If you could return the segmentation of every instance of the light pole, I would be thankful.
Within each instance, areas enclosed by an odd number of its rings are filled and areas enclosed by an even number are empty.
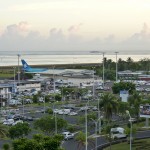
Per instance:
[[[18,56],[18,83],[20,83],[20,73],[19,64],[20,58],[20,54],[16,55]]]
[[[94,68],[96,67],[93,67],[93,99],[95,95],[95,90],[94,87],[95,89],[94,82]]]
[[[118,52],[115,52],[116,56],[116,83],[118,80],[118,63],[117,56]]]
[[[23,107],[23,118],[24,116],[24,98],[22,99]]]
[[[98,118],[98,120],[97,121],[91,118],[90,119],[94,122],[95,126],[95,136],[96,134],[95,141],[95,150],[97,150],[97,127],[98,123],[101,118],[102,117]]]
[[[45,94],[44,96],[44,115],[45,113]]]
[[[55,81],[54,74],[54,70],[55,66],[53,66],[53,84],[54,96],[54,102],[55,100]]]
[[[132,119],[129,111],[127,109],[126,112],[129,116],[130,120],[129,118],[130,126],[130,150],[132,150]]]
[[[57,134],[57,122],[56,111],[55,114],[55,134]]]
[[[104,52],[102,53],[103,57],[103,87],[104,89],[104,84],[105,76],[105,72],[104,74],[105,68],[104,59],[104,55],[105,53]]]
[[[86,148],[85,146],[86,149],[84,150],[87,150],[87,105],[86,103],[85,114],[85,127],[86,139],[85,144]]]
[[[98,101],[98,118],[100,118],[98,121],[100,122],[98,122],[99,124],[98,123],[99,128],[99,134],[101,134],[101,121],[100,113],[99,102],[99,98]]]
[[[14,91],[13,91],[15,94],[15,71],[16,67],[13,67],[14,71]]]

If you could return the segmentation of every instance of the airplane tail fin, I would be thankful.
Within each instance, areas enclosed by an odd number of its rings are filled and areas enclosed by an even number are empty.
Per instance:
[[[30,68],[30,67],[26,62],[26,61],[22,59],[21,61],[23,66],[23,70],[26,70]]]

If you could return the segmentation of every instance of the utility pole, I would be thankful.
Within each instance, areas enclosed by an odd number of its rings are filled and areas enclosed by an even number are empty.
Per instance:
[[[15,71],[16,67],[13,67],[14,71],[14,89],[13,93],[15,93],[16,89],[15,91]]]
[[[85,143],[86,149],[84,150],[87,150],[87,105],[86,103],[85,116],[85,131],[86,135],[84,136],[86,136],[86,140]]]
[[[95,91],[94,80],[94,66],[93,69],[93,99],[95,95]]]
[[[103,57],[103,87],[104,89],[104,84],[105,76],[105,72],[104,74],[105,69],[104,66],[105,68],[104,59],[104,55],[105,53],[104,52],[102,53]]]
[[[56,111],[55,114],[55,134],[57,134],[57,122]]]
[[[18,53],[17,57],[18,55],[18,91],[19,93],[20,80],[20,71],[19,67],[20,55]]]
[[[97,120],[99,121],[98,124],[99,130],[99,134],[101,134],[101,119]],[[98,118],[102,117],[100,115],[99,100],[99,98],[98,101]]]
[[[115,52],[116,56],[116,83],[118,80],[118,61],[117,56],[118,52]]]

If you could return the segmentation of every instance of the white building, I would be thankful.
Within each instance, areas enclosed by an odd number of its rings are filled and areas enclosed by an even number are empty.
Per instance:
[[[27,91],[31,91],[33,89],[37,90],[35,91],[40,91],[41,89],[41,82],[39,81],[19,81],[21,82],[17,83],[17,87],[16,87],[18,92],[21,92],[26,90]]]

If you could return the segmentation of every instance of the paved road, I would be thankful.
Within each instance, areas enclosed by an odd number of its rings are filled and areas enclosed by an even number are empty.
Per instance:
[[[78,150],[78,144],[73,138],[72,140],[64,141],[63,145],[62,145],[65,150]],[[146,131],[141,131],[136,133],[136,138],[141,138],[150,137],[150,130]],[[108,142],[106,140],[104,137],[98,137],[97,140],[97,145],[102,145]],[[94,149],[94,146],[96,145],[90,146],[88,144],[88,150],[90,150]],[[81,150],[85,150],[85,148],[86,147],[82,146]],[[95,141],[96,140],[92,141],[95,142]]]

